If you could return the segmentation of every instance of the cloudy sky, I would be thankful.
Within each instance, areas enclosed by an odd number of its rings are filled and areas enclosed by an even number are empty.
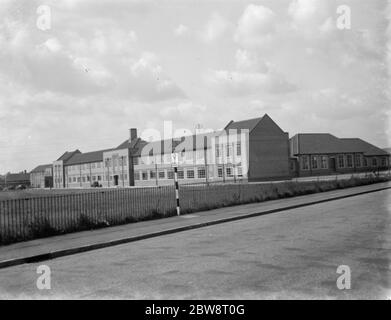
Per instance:
[[[360,137],[381,147],[390,146],[387,91],[388,85],[387,63],[391,58],[387,53],[388,8],[386,1],[368,0],[269,0],[259,1],[207,0],[106,0],[16,1],[0,0],[0,172],[30,170],[39,164],[52,162],[65,151],[78,148],[84,152],[116,146],[128,137],[128,128],[137,127],[140,131],[150,128],[162,129],[163,120],[172,120],[175,128],[193,130],[198,123],[204,128],[220,129],[231,119],[237,120],[261,116],[266,112],[290,135],[300,132],[330,132],[341,137]],[[345,4],[351,8],[351,29],[337,29],[337,6]],[[41,10],[37,13],[39,5],[48,5],[51,11],[51,29],[42,30]]]

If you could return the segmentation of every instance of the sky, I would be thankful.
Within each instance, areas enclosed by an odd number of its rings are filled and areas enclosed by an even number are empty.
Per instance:
[[[384,0],[272,0],[268,1],[224,0],[44,0],[0,0],[0,173],[31,170],[38,165],[53,162],[66,151],[78,149],[84,152],[115,147],[129,137],[128,129],[135,126],[140,133],[150,129],[163,130],[163,121],[172,121],[173,129],[193,131],[197,125],[205,129],[220,129],[230,121],[259,117],[266,113],[289,135],[307,132],[329,132],[339,137],[359,137],[380,147],[391,146],[389,95],[389,66],[391,62],[391,44],[387,43],[391,32],[388,21],[391,6]],[[337,23],[341,13],[336,10],[341,5],[347,5],[351,13],[350,28],[338,28]],[[50,8],[50,19],[46,19],[46,8]]]

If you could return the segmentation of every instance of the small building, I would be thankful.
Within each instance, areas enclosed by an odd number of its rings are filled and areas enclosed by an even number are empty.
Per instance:
[[[9,173],[4,176],[4,186],[9,187],[15,187],[21,185],[25,186],[26,187],[30,186],[30,174],[25,171],[18,173]]]
[[[30,173],[30,183],[32,188],[49,188],[53,187],[53,165],[51,164],[47,164],[43,165],[40,165],[33,169]]]
[[[302,133],[294,135],[289,141],[290,147],[290,169],[293,177],[324,175],[350,173],[358,172],[387,170],[390,165],[390,154],[387,152],[359,138],[340,138],[328,133]]]

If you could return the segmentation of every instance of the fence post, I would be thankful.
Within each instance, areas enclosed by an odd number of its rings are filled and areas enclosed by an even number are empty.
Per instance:
[[[178,167],[176,166],[174,168],[174,172],[175,188],[176,204],[176,208],[177,214],[179,217],[180,213],[180,209],[179,196],[179,192],[178,175],[177,171]]]

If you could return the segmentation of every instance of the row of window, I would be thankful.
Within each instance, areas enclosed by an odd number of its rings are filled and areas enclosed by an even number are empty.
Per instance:
[[[84,182],[89,182],[102,181],[102,179],[103,177],[105,181],[111,181],[114,179],[113,176],[114,175],[110,175],[106,174],[105,177],[100,176],[102,175],[92,176],[79,176],[69,177],[68,179],[69,183],[74,183],[79,182],[77,183]],[[128,177],[127,174],[120,174],[119,173],[118,178],[120,181],[125,180],[127,180]]]
[[[340,168],[351,168],[356,167],[356,168],[372,166],[372,167],[376,167],[379,165],[383,167],[387,166],[387,157],[382,157],[379,163],[377,157],[368,158],[361,156],[363,155],[358,154],[353,157],[352,153],[345,156],[343,155],[337,155],[337,166]],[[311,164],[311,169],[328,169],[328,156],[323,156],[314,155],[310,157],[308,156],[301,156],[301,170],[309,170]],[[368,163],[369,158],[371,162]]]
[[[135,180],[147,180],[152,179],[150,180],[163,179],[174,179],[174,170],[167,170],[167,172],[163,170],[159,171],[151,170],[140,170],[135,172]],[[194,178],[202,179],[206,178],[206,170],[203,166],[199,168],[195,169],[177,170],[178,179],[196,179]],[[226,167],[224,176],[224,168],[219,166],[217,173],[219,178],[228,177],[234,177],[234,167]],[[236,167],[236,174],[239,178],[243,176],[241,167]]]
[[[233,155],[235,150],[234,149],[234,144],[232,143],[229,143],[225,144],[217,144],[215,145],[215,149],[216,157],[220,157],[224,155],[224,152],[228,158],[229,157]],[[241,142],[237,142],[236,145],[236,155],[239,156],[241,155]]]

